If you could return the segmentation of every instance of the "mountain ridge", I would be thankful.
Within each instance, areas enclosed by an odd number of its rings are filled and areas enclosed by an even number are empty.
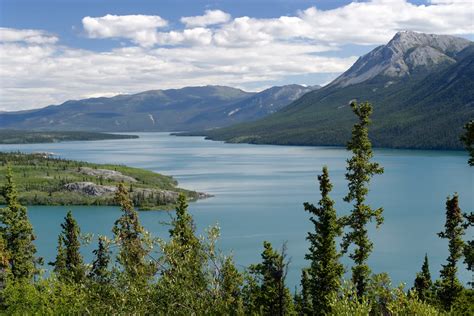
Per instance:
[[[100,97],[77,100],[70,100],[58,105],[51,105],[40,109],[0,113],[0,126],[4,128],[71,131],[78,130],[108,131],[119,132],[144,131],[173,131],[220,127],[247,120],[254,120],[273,112],[288,104],[302,94],[311,91],[315,87],[306,87],[298,85],[289,85],[278,87],[273,87],[260,92],[247,92],[240,89],[225,86],[213,85],[204,86],[186,87],[180,89],[150,90],[134,94],[123,94],[111,97]],[[251,101],[253,97],[260,98],[260,110],[252,110],[252,104],[245,104],[247,99]],[[237,106],[239,110],[232,113]]]
[[[306,94],[278,112],[251,123],[243,123],[216,130],[191,133],[187,135],[203,135],[211,139],[232,142],[241,142],[261,144],[298,145],[332,145],[343,146],[350,137],[351,127],[355,121],[348,105],[351,100],[370,101],[374,106],[373,124],[370,135],[375,147],[430,149],[462,149],[459,137],[463,125],[474,116],[474,47],[471,41],[465,46],[466,40],[448,36],[440,36],[439,48],[444,46],[446,55],[455,62],[440,62],[424,69],[408,68],[409,72],[399,76],[387,75],[382,71],[391,65],[386,61],[377,59],[383,49],[378,47],[362,57],[343,74],[328,85],[318,90]],[[346,79],[351,79],[362,73],[356,73],[364,62],[373,62],[365,70],[375,67],[380,70],[375,76],[366,76],[365,81],[339,86]],[[428,38],[432,40],[437,36],[428,34]],[[454,45],[447,45],[453,42],[459,43]],[[415,51],[408,48],[407,53]]]

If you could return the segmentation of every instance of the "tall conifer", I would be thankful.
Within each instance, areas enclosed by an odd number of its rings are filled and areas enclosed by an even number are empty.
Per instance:
[[[100,284],[107,284],[110,280],[110,270],[109,272],[108,267],[110,260],[110,253],[109,246],[104,236],[100,236],[98,243],[98,248],[93,251],[95,258],[93,262],[91,270],[89,274],[89,278]]]
[[[58,249],[56,261],[50,264],[55,267],[55,271],[61,277],[68,281],[78,283],[82,282],[85,276],[85,267],[82,256],[80,252],[80,248],[81,244],[80,239],[80,228],[76,221],[73,217],[71,211],[68,211],[64,223],[61,223],[62,231],[58,239]]]
[[[462,237],[465,231],[463,225],[463,218],[461,210],[459,206],[458,196],[456,194],[451,198],[447,197],[446,206],[446,213],[445,230],[437,234],[439,237],[448,240],[449,255],[447,259],[447,264],[443,265],[440,272],[441,280],[440,287],[438,290],[438,296],[446,309],[449,310],[454,302],[461,292],[463,288],[457,277],[457,263],[463,255],[463,248],[464,244]]]
[[[6,204],[5,208],[0,209],[0,224],[1,222],[0,232],[3,238],[5,245],[5,249],[9,255],[8,257],[9,265],[9,270],[14,279],[31,280],[38,272],[37,265],[37,259],[35,258],[36,248],[33,242],[35,238],[32,226],[27,215],[27,209],[18,202],[18,194],[14,182],[12,168],[7,166],[6,183],[2,190],[2,194],[5,198]]]
[[[353,208],[350,215],[343,218],[344,225],[348,226],[350,230],[343,238],[342,248],[345,253],[351,244],[355,244],[355,250],[349,255],[356,265],[352,267],[352,280],[356,287],[357,295],[361,298],[366,292],[367,284],[370,274],[370,269],[367,263],[369,256],[373,249],[373,245],[368,236],[367,224],[375,218],[378,227],[383,221],[382,213],[383,209],[381,208],[374,210],[365,202],[369,189],[369,184],[373,175],[382,174],[383,170],[378,163],[374,163],[370,161],[373,156],[372,147],[368,134],[368,128],[371,122],[370,117],[373,110],[371,104],[367,102],[359,104],[356,102],[351,102],[351,108],[358,118],[358,123],[355,124],[352,131],[352,137],[347,146],[347,149],[352,151],[353,155],[347,162],[347,169],[346,178],[349,182],[348,186],[349,191],[343,200],[349,203],[353,203]]]
[[[116,189],[115,199],[120,206],[122,211],[122,216],[116,221],[112,230],[115,236],[116,241],[120,248],[117,258],[118,262],[123,266],[126,273],[132,280],[138,281],[143,277],[147,277],[154,274],[154,265],[150,262],[146,258],[150,251],[146,244],[146,232],[139,220],[138,215],[134,207],[127,191],[121,182]]]
[[[427,300],[431,296],[432,284],[431,274],[429,270],[429,265],[428,258],[427,254],[425,254],[424,261],[422,267],[421,272],[417,273],[414,283],[414,287],[413,288],[416,292],[418,296],[419,299],[423,301]]]
[[[342,229],[337,217],[336,211],[334,208],[334,202],[329,195],[332,189],[332,185],[330,182],[327,166],[324,166],[322,175],[318,176],[319,183],[321,194],[321,199],[316,207],[308,202],[304,204],[305,210],[313,215],[310,219],[314,226],[314,232],[309,232],[307,238],[310,243],[309,253],[304,257],[312,263],[308,271],[309,277],[310,291],[313,314],[324,315],[330,313],[330,300],[332,296],[336,295],[340,287],[342,274],[344,270],[342,264],[338,263],[340,255],[336,248],[336,238],[342,234]]]

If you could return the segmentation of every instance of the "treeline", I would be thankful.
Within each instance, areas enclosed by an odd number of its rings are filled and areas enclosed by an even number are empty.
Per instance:
[[[53,143],[67,141],[90,141],[103,140],[126,139],[135,139],[140,137],[135,135],[115,134],[94,132],[72,131],[34,131],[16,130],[0,129],[0,144],[21,144],[44,143]]]
[[[354,154],[347,162],[348,193],[343,199],[352,205],[352,212],[346,216],[338,216],[331,195],[332,186],[328,170],[325,166],[318,178],[321,197],[317,206],[306,202],[303,208],[310,213],[314,229],[308,233],[309,248],[306,256],[309,266],[302,270],[300,290],[292,294],[285,283],[288,266],[285,247],[279,250],[268,242],[264,242],[260,262],[249,266],[243,272],[237,269],[231,256],[225,256],[216,246],[219,236],[219,227],[210,227],[205,236],[198,236],[184,195],[180,195],[175,214],[168,226],[169,239],[154,238],[141,224],[126,187],[120,183],[114,197],[121,208],[121,214],[112,227],[113,238],[99,237],[94,260],[88,264],[84,262],[80,249],[85,241],[71,211],[66,216],[58,239],[56,260],[49,263],[53,268],[49,277],[40,273],[41,260],[36,257],[33,229],[28,219],[26,208],[19,204],[11,170],[7,174],[2,192],[7,203],[0,213],[0,267],[1,287],[0,304],[1,312],[7,314],[93,314],[232,315],[472,315],[474,311],[473,289],[464,287],[457,277],[457,271],[463,257],[468,269],[473,271],[473,241],[463,241],[466,230],[473,226],[474,214],[463,214],[459,207],[457,194],[447,198],[445,227],[438,236],[448,241],[449,257],[441,268],[440,279],[433,282],[427,256],[410,289],[406,290],[403,286],[393,287],[387,274],[372,274],[367,261],[374,247],[367,234],[367,225],[374,220],[378,226],[383,225],[383,209],[370,206],[367,202],[371,177],[383,173],[383,168],[372,160],[372,150],[368,135],[372,106],[367,103],[360,104],[352,103],[352,108],[358,119],[347,148]],[[347,253],[354,262],[351,280],[343,280],[344,269],[339,259]],[[474,123],[470,122],[464,141],[471,153],[474,145]],[[339,248],[336,240],[342,236],[342,243]],[[469,163],[474,165],[474,154]]]

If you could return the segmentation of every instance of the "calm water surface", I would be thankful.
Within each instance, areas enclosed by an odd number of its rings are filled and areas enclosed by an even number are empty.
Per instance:
[[[142,133],[139,139],[23,145],[0,145],[0,151],[19,150],[25,152],[44,151],[53,152],[64,158],[101,163],[118,163],[148,169],[176,177],[181,187],[211,193],[214,197],[191,204],[190,209],[201,232],[209,225],[218,224],[221,228],[220,247],[227,252],[232,252],[238,265],[242,267],[259,261],[263,240],[269,240],[278,248],[286,241],[291,262],[288,280],[291,289],[299,283],[300,269],[306,265],[303,255],[307,252],[306,232],[312,229],[302,205],[305,201],[317,203],[319,194],[316,177],[324,164],[328,165],[334,188],[332,195],[339,214],[347,213],[349,206],[341,200],[347,191],[344,176],[347,153],[344,149],[325,147],[297,147],[237,144],[207,141],[200,137],[177,137],[162,133]],[[385,222],[379,230],[371,229],[370,234],[375,243],[370,262],[374,272],[389,272],[394,283],[406,282],[411,286],[416,272],[420,270],[424,254],[428,252],[432,274],[436,277],[447,255],[447,243],[435,235],[443,229],[446,195],[459,192],[461,206],[464,211],[474,210],[474,169],[467,167],[467,155],[463,152],[437,151],[375,150],[375,158],[385,169],[385,173],[375,178],[372,184],[369,201],[373,207],[384,207]],[[114,207],[37,207],[29,207],[29,214],[35,229],[39,254],[48,262],[54,258],[59,227],[68,208],[72,210],[83,231],[95,234],[111,234],[111,228],[120,211]],[[166,236],[168,228],[160,224],[171,216],[166,212],[143,212],[139,214],[145,227],[155,235]],[[463,268],[459,275],[465,283],[472,278]],[[90,261],[93,245],[84,248],[84,254]],[[348,266],[351,262],[346,258],[342,261]]]

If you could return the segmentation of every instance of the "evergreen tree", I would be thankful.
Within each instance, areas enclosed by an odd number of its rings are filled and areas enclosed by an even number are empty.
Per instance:
[[[340,287],[342,275],[344,271],[343,266],[339,262],[340,255],[337,251],[336,246],[336,238],[342,234],[342,229],[338,220],[333,200],[329,197],[332,187],[330,181],[327,167],[323,167],[323,173],[318,178],[320,186],[321,198],[317,207],[308,203],[304,204],[305,210],[313,215],[310,219],[314,226],[315,232],[309,232],[307,238],[310,243],[309,253],[304,257],[312,263],[308,271],[309,277],[309,284],[313,314],[320,315],[324,315],[330,313],[330,300],[332,296],[336,295]]]
[[[464,246],[464,262],[466,265],[468,270],[472,272],[474,272],[474,240],[472,239],[466,242]],[[474,213],[472,212],[468,214],[464,214],[465,222],[463,225],[464,229],[469,229],[469,228],[474,226]],[[474,279],[472,279],[469,283],[473,288],[474,286]]]
[[[421,272],[417,273],[414,283],[413,289],[417,294],[419,299],[423,301],[428,300],[431,296],[432,285],[431,275],[429,269],[429,264],[427,254],[425,254],[424,261],[422,267]]]
[[[458,197],[456,194],[451,198],[447,197],[446,208],[446,215],[445,230],[437,234],[439,237],[448,240],[449,255],[447,259],[447,264],[443,265],[440,272],[441,280],[440,286],[438,290],[438,296],[444,307],[449,310],[462,291],[463,287],[457,278],[457,263],[462,256],[464,243],[461,236],[464,234],[463,219],[462,213],[459,206]]]
[[[470,158],[467,163],[471,166],[474,166],[474,120],[472,120],[466,124],[464,128],[465,128],[465,133],[461,136],[461,140],[464,144],[467,151],[469,152]]]
[[[110,253],[109,246],[104,236],[99,236],[98,248],[93,251],[95,258],[93,262],[91,270],[89,274],[89,278],[100,284],[107,284],[110,280],[110,270],[109,272],[108,267],[110,260]]]
[[[82,282],[85,276],[85,267],[82,256],[80,252],[80,228],[76,221],[73,217],[71,211],[68,211],[64,223],[61,223],[62,231],[58,239],[58,251],[55,263],[50,263],[55,267],[55,271],[61,277],[68,281],[78,283]]]
[[[198,314],[207,313],[212,308],[217,308],[217,306],[211,306],[214,299],[206,295],[209,291],[208,282],[204,270],[207,258],[202,242],[196,235],[194,222],[192,217],[188,211],[188,206],[186,198],[184,194],[180,194],[177,201],[175,217],[172,219],[170,232],[170,240],[162,246],[164,254],[162,268],[162,276],[158,285],[158,301],[163,302],[163,309],[160,313],[167,314],[171,312]]]
[[[382,208],[374,210],[368,205],[365,202],[369,190],[368,186],[373,175],[383,173],[383,170],[378,163],[369,162],[373,156],[372,146],[368,136],[368,127],[371,123],[370,118],[372,111],[372,106],[369,102],[358,104],[352,101],[351,106],[353,112],[357,115],[359,122],[353,126],[351,141],[347,144],[347,149],[352,151],[353,155],[347,162],[348,163],[346,177],[349,183],[348,185],[349,191],[343,200],[349,203],[353,202],[353,208],[351,214],[343,218],[341,222],[351,230],[343,236],[342,246],[343,252],[347,252],[348,248],[352,243],[356,246],[355,251],[349,255],[356,265],[352,267],[352,280],[356,287],[357,294],[360,299],[365,294],[370,273],[370,269],[367,264],[367,260],[373,248],[373,244],[368,237],[367,225],[372,219],[376,220],[378,227],[383,223]]]
[[[309,274],[309,270],[308,268],[304,268],[303,270],[302,268],[301,279],[301,293],[299,297],[298,308],[298,313],[300,314],[307,315],[311,315],[314,311],[312,303],[311,280]]]
[[[247,314],[261,313],[265,315],[284,315],[289,314],[293,310],[293,306],[290,293],[285,285],[285,281],[287,270],[287,264],[285,260],[285,249],[280,253],[274,250],[270,242],[264,241],[264,250],[262,253],[262,263],[251,265],[248,270],[253,277],[249,280],[250,284],[244,296],[244,300],[247,304],[251,301],[252,305],[247,305]]]
[[[66,265],[66,252],[64,247],[63,236],[60,234],[58,237],[58,241],[56,258],[54,262],[50,262],[49,264],[53,266],[54,266],[54,272],[61,278],[63,274],[67,272]]]
[[[219,304],[223,306],[221,310],[222,314],[241,315],[243,312],[243,305],[241,293],[241,288],[243,283],[243,279],[241,274],[236,268],[231,257],[229,257],[224,260],[219,276],[220,290]]]
[[[27,214],[27,209],[18,202],[18,194],[13,179],[12,168],[7,166],[6,183],[2,190],[2,194],[6,202],[6,207],[0,210],[0,224],[1,222],[0,232],[5,244],[5,249],[8,254],[9,266],[9,270],[13,278],[17,280],[31,280],[38,272],[36,265],[38,261],[35,258],[36,248],[33,242],[35,238],[32,225],[29,221]]]
[[[127,191],[121,182],[116,189],[115,199],[120,206],[122,211],[122,216],[116,221],[112,230],[115,236],[116,241],[120,247],[117,257],[117,261],[123,266],[126,274],[133,280],[139,281],[144,277],[148,277],[154,274],[155,268],[153,264],[146,259],[150,251],[147,245],[146,231],[140,223],[137,212],[134,208],[131,200]]]

